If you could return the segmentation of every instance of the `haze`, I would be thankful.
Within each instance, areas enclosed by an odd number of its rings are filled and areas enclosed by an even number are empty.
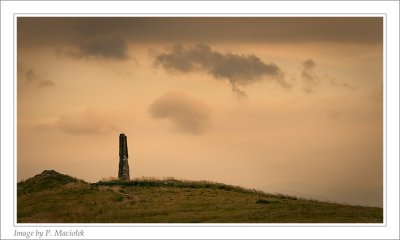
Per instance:
[[[274,193],[290,194],[315,199],[372,206],[383,206],[383,19],[376,17],[264,17],[250,18],[168,17],[94,18],[18,17],[17,24],[17,173],[18,181],[29,178],[48,168],[92,182],[105,178],[118,176],[118,137],[120,132],[128,136],[129,160],[131,177],[173,177],[181,179],[216,181]]]

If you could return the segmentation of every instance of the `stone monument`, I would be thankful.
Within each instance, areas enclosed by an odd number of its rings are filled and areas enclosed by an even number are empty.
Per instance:
[[[118,179],[121,180],[130,180],[129,168],[128,159],[127,136],[126,138],[126,135],[122,133],[119,136],[119,164]]]

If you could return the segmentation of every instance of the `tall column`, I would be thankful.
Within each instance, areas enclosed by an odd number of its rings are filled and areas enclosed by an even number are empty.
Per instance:
[[[126,135],[122,133],[119,136],[119,164],[118,179],[123,180],[130,180],[129,168],[128,159],[127,136],[126,138]]]

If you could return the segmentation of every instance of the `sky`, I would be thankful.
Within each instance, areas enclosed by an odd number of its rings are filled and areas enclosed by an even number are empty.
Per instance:
[[[118,176],[118,142],[120,132],[128,136],[130,177],[172,177],[180,179],[216,181],[272,193],[278,193],[334,202],[383,207],[383,19],[379,17],[17,17],[17,181],[29,178],[49,168],[91,182]]]

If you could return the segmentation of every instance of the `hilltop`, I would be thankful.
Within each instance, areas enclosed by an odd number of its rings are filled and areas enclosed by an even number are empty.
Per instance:
[[[39,174],[17,184],[17,223],[24,223],[383,223],[383,208],[347,205],[303,199],[292,196],[278,195],[273,195],[262,192],[224,184],[205,181],[195,181],[177,180],[172,178],[164,179],[145,178],[128,181],[122,181],[114,180],[91,183],[51,170],[46,170]]]

